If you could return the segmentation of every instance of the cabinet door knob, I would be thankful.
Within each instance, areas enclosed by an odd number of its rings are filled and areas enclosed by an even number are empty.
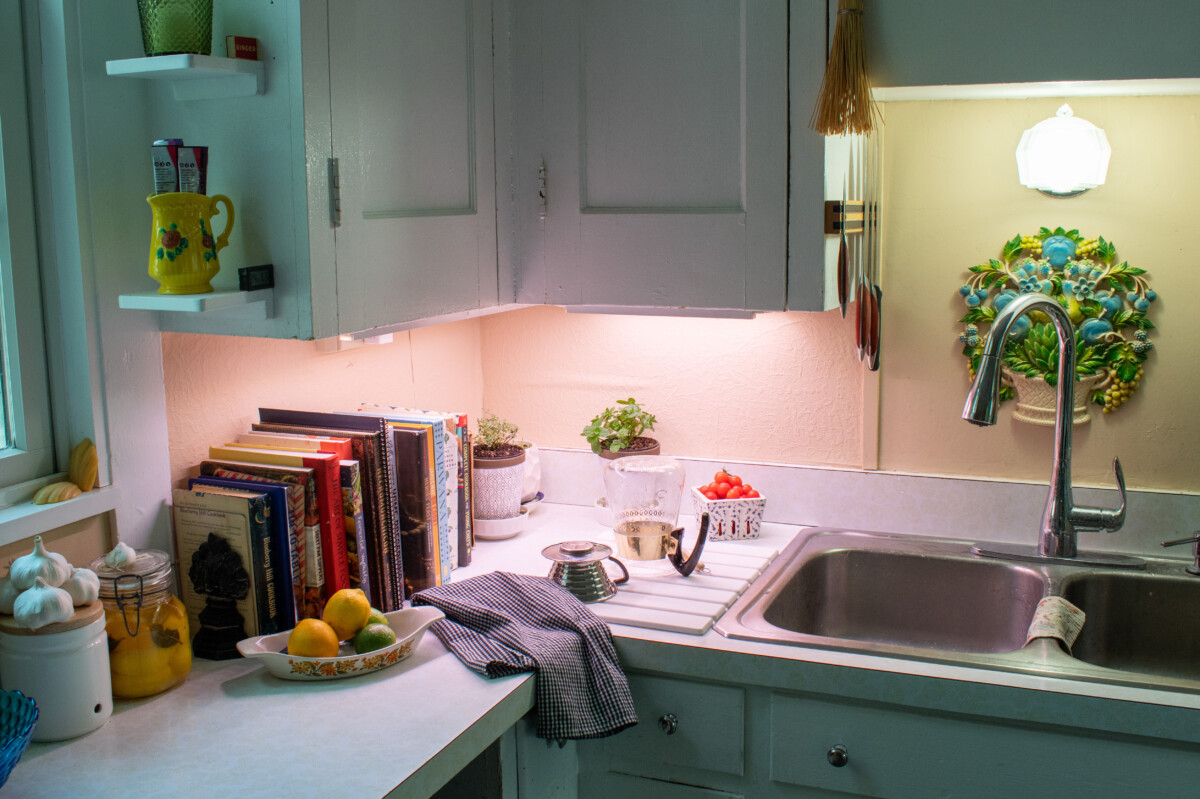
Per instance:
[[[678,725],[678,719],[675,714],[669,713],[660,717],[659,722],[660,729],[667,735],[673,735],[677,731]]]
[[[845,746],[838,744],[828,750],[827,755],[828,762],[833,766],[839,768],[844,767],[848,762],[848,753]]]

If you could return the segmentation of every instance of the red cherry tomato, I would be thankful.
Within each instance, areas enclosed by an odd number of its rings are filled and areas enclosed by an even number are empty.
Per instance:
[[[706,498],[710,500],[715,500],[720,499],[715,491],[705,490],[703,493]]]
[[[759,491],[751,489],[747,492],[743,494],[743,498],[756,498],[760,497]]]
[[[718,497],[723,499],[726,498],[729,490],[733,487],[727,482],[722,482],[717,485],[716,492]]]
[[[753,489],[751,485],[747,483],[743,483],[740,487],[741,488],[743,497]]]
[[[741,477],[737,475],[729,475],[729,481],[733,487],[737,487],[743,485],[743,482]]]
[[[726,496],[727,499],[739,499],[743,497],[741,488],[737,486],[733,486],[728,492]]]
[[[726,471],[722,470],[715,473],[714,478],[714,482],[718,484],[724,482],[729,482],[730,475]]]

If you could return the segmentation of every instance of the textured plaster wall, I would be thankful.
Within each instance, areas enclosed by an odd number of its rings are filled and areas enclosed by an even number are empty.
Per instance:
[[[1199,380],[1194,343],[1200,338],[1200,274],[1195,261],[1196,213],[1200,202],[1200,98],[1194,97],[1071,98],[1074,113],[1106,130],[1113,152],[1106,184],[1077,198],[1055,199],[1022,187],[1017,181],[1014,151],[1022,131],[1055,112],[1062,99],[895,103],[887,106],[886,268],[880,447],[880,467],[897,471],[1048,481],[1054,432],[1011,420],[1012,401],[1003,404],[998,425],[982,429],[958,420],[967,389],[965,364],[957,337],[965,307],[956,290],[966,280],[968,266],[999,256],[1000,245],[1018,233],[1035,233],[1041,226],[1075,228],[1088,238],[1100,235],[1116,244],[1119,258],[1144,269],[1161,298],[1151,308],[1153,350],[1139,392],[1114,415],[1093,414],[1092,423],[1074,427],[1073,477],[1078,483],[1112,486],[1111,460],[1119,455],[1130,487],[1200,491],[1200,427],[1195,412]]]
[[[579,433],[592,417],[618,399],[633,396],[659,419],[653,434],[669,455],[845,466],[860,466],[862,446],[862,368],[854,354],[851,329],[836,311],[822,314],[776,313],[743,320],[569,314],[557,307],[537,307],[481,319],[485,407],[517,423],[527,439],[548,446],[587,447]]]
[[[483,402],[478,321],[467,321],[397,333],[392,344],[365,345],[335,353],[320,353],[313,342],[164,333],[162,346],[173,485],[178,485],[207,454],[207,446],[230,441],[256,420],[258,407],[279,407],[319,411],[351,411],[365,402],[468,412],[475,419]]]
[[[1200,97],[1072,99],[1076,114],[1105,128],[1114,151],[1107,185],[1075,199],[1051,199],[1018,185],[1013,152],[1022,131],[1055,112],[1060,100],[893,103],[888,105],[883,348],[879,386],[879,467],[885,470],[1045,482],[1050,470],[1052,431],[1011,421],[1007,402],[995,428],[976,428],[959,419],[967,388],[957,321],[965,308],[957,293],[970,265],[992,258],[1012,235],[1060,225],[1116,242],[1119,257],[1146,269],[1161,298],[1152,310],[1155,346],[1141,390],[1118,413],[1075,428],[1074,479],[1081,484],[1112,486],[1111,458],[1120,455],[1131,488],[1200,491],[1200,428],[1193,409],[1198,387],[1194,342],[1200,339],[1200,271],[1194,265],[1195,214],[1200,196]],[[247,428],[260,404],[323,410],[348,409],[364,400],[500,414],[519,424],[525,438],[546,446],[584,447],[579,432],[594,414],[617,399],[633,395],[660,418],[655,433],[668,453],[708,458],[861,467],[875,431],[873,379],[866,379],[854,353],[853,328],[837,314],[765,314],[751,321],[567,314],[557,307],[537,307],[398,335],[395,343],[322,356],[311,343],[165,334],[163,346],[173,480],[179,481],[209,446]]]

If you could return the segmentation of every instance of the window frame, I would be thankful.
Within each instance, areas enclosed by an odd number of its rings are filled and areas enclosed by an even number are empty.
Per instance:
[[[0,74],[17,77],[0,82],[0,194],[0,300],[3,304],[3,358],[11,392],[4,392],[13,446],[0,451],[0,493],[28,493],[22,486],[55,473],[50,392],[36,219],[28,85],[25,60],[23,6],[18,0],[4,0],[4,16],[16,16],[18,24],[0,25]]]

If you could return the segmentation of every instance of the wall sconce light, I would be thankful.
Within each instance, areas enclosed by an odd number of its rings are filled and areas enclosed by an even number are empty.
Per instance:
[[[1068,197],[1077,195],[1104,183],[1111,153],[1111,149],[1104,131],[1086,120],[1075,117],[1069,105],[1065,104],[1058,109],[1056,116],[1044,120],[1024,132],[1016,150],[1019,179],[1023,185],[1053,197]]]

